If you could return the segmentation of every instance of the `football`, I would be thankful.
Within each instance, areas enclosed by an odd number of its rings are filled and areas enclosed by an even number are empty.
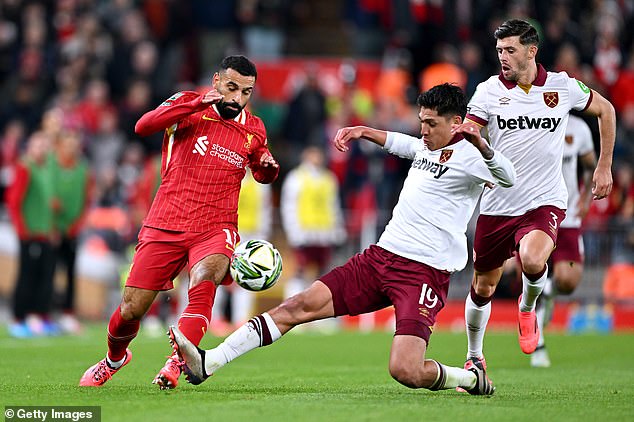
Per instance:
[[[271,288],[278,280],[282,271],[282,259],[280,253],[270,242],[263,240],[251,240],[241,243],[237,246],[232,256],[230,264],[230,274],[234,281],[241,287],[251,291],[262,291]]]

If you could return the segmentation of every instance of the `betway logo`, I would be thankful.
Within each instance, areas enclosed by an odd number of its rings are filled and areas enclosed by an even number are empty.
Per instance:
[[[524,116],[520,116],[517,118],[502,119],[498,114],[497,118],[497,122],[499,129],[547,129],[551,132],[554,132],[563,118],[550,118],[546,117],[542,118],[539,117],[535,118]]]
[[[443,174],[449,170],[449,168],[441,164],[430,161],[425,158],[417,159],[412,162],[412,167],[425,171],[428,171],[434,174],[434,179],[439,179]]]

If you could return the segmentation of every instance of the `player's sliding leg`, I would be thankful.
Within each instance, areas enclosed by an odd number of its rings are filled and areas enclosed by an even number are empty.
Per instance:
[[[393,378],[400,383],[411,388],[424,388],[435,391],[460,387],[471,394],[478,395],[490,395],[494,393],[495,389],[486,375],[486,371],[476,359],[473,368],[467,369],[448,366],[434,360],[425,359],[426,346],[427,342],[424,338],[414,335],[402,335],[396,334],[394,338],[390,355],[389,371]]]
[[[170,327],[169,332],[170,341],[175,351],[183,362],[183,369],[189,383],[196,385],[201,383],[219,369],[236,358],[258,347],[267,346],[281,337],[281,333],[268,313],[265,313],[254,317],[227,337],[220,345],[213,349],[205,350],[200,349],[193,343],[176,327]]]
[[[183,369],[187,376],[188,381],[194,384],[199,384],[216,371],[236,358],[258,347],[269,345],[280,338],[284,334],[297,325],[316,320],[334,316],[331,291],[320,281],[316,281],[305,291],[286,300],[280,305],[268,312],[254,317],[227,337],[223,342],[214,349],[206,350],[200,349],[189,340],[176,327],[170,327],[169,335],[174,349],[184,362]]]
[[[130,343],[136,336],[139,330],[140,320],[149,308],[157,293],[156,291],[142,289],[130,287],[125,287],[122,302],[111,316],[108,327],[108,351],[105,358],[86,370],[80,381],[80,386],[101,386],[111,378],[117,371],[131,361],[132,354],[127,348]]]
[[[473,365],[468,369],[448,366],[434,360],[430,360],[437,366],[437,377],[433,384],[427,388],[432,391],[448,389],[459,388],[473,395],[493,395],[495,391],[495,387],[486,374],[486,369],[480,360],[474,359],[472,361]],[[431,361],[426,359],[425,364]]]

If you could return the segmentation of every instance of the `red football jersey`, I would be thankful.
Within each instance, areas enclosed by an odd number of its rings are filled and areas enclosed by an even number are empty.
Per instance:
[[[234,119],[224,119],[219,115],[215,106],[201,103],[202,95],[196,92],[185,91],[175,94],[154,110],[143,115],[136,124],[135,131],[142,137],[165,128],[162,152],[161,183],[143,225],[166,230],[200,232],[227,224],[237,226],[237,209],[241,182],[245,174],[247,165],[252,169],[255,179],[261,183],[272,183],[277,177],[280,168],[259,166],[259,158],[268,151],[265,126],[259,118],[244,110]]]

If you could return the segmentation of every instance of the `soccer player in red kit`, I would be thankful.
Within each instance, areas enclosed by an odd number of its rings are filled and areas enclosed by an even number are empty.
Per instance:
[[[211,90],[203,95],[189,91],[179,92],[140,118],[135,127],[137,134],[145,136],[160,130],[165,130],[162,152],[161,184],[139,234],[137,247],[120,305],[110,318],[108,329],[108,351],[105,358],[88,369],[80,379],[80,386],[101,386],[132,359],[131,351],[127,348],[138,332],[140,323],[159,291],[173,289],[172,281],[187,264],[189,271],[188,304],[178,320],[179,328],[189,340],[196,344],[200,342],[208,327],[217,285],[231,283],[228,273],[230,257],[239,238],[237,230],[237,207],[241,183],[247,165],[251,168],[255,179],[261,183],[272,183],[278,176],[279,166],[267,147],[266,131],[263,122],[245,109],[253,91],[257,76],[256,66],[244,56],[229,56],[222,61],[220,69],[213,77]],[[152,382],[164,389],[175,388],[182,369],[177,356],[172,355]]]

